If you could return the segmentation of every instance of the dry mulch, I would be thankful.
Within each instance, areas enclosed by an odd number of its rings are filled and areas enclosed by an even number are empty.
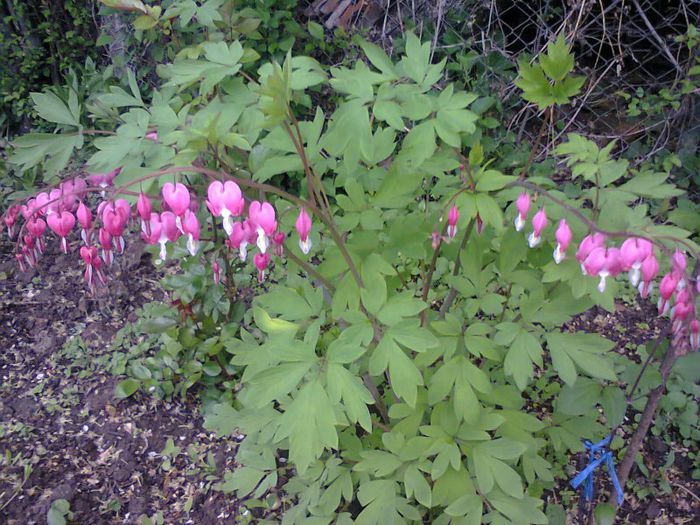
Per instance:
[[[69,255],[59,254],[52,245],[37,273],[19,274],[11,256],[12,247],[5,239],[0,246],[0,460],[0,523],[23,525],[47,523],[47,513],[54,499],[68,500],[73,523],[106,524],[139,523],[144,515],[153,518],[160,512],[164,523],[231,523],[237,510],[234,499],[212,488],[233,465],[235,440],[220,439],[204,430],[196,399],[164,401],[137,394],[120,402],[113,396],[117,380],[102,367],[93,366],[95,358],[106,353],[117,330],[135,319],[135,309],[147,302],[165,299],[158,285],[158,275],[140,245],[134,243],[113,268],[109,288],[101,298],[91,299],[82,281],[82,264],[75,250]],[[168,456],[161,454],[169,443]],[[80,336],[85,345],[75,344]]]

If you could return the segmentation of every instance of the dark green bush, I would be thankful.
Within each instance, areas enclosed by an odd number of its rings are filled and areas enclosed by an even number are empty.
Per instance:
[[[27,125],[32,109],[29,93],[42,90],[46,85],[61,83],[69,67],[78,67],[85,62],[86,57],[95,55],[97,49],[94,44],[97,32],[95,6],[92,0],[65,0],[61,2],[33,2],[22,0],[7,0],[0,5],[0,87],[2,110],[0,114],[0,124],[4,134],[15,134]]]

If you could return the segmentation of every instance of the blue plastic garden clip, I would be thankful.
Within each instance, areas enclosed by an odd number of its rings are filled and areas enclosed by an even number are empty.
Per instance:
[[[570,483],[575,490],[584,482],[583,496],[586,501],[592,501],[594,494],[594,475],[595,471],[602,463],[606,464],[608,472],[616,492],[617,500],[617,504],[621,505],[624,499],[623,490],[619,482],[615,469],[612,453],[607,448],[613,436],[609,435],[598,443],[594,444],[588,440],[584,441],[584,445],[589,452],[589,463],[586,468],[574,477]]]

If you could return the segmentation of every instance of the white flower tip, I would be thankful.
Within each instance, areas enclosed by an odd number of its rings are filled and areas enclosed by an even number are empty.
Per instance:
[[[223,219],[223,226],[226,233],[229,237],[232,233],[233,229],[233,219],[231,215],[222,213]],[[227,211],[229,210],[225,210],[223,211]]]
[[[524,228],[525,222],[522,217],[518,214],[515,218],[514,223],[515,229],[518,233],[519,232]]]
[[[199,247],[199,242],[195,240],[191,234],[189,236],[188,234],[187,246],[188,250],[191,255],[191,256],[195,256],[197,254]]]
[[[159,256],[162,261],[165,261],[167,257],[167,253],[166,242],[161,240],[160,245],[160,249]]]
[[[528,237],[528,244],[530,248],[533,248],[537,246],[541,241],[541,237],[537,236],[533,231]]]
[[[606,286],[606,276],[604,275],[600,275],[600,280],[597,287],[600,293],[604,293]]]
[[[638,286],[640,279],[640,272],[638,268],[633,268],[629,271],[628,275],[630,282],[634,287]]]
[[[299,246],[301,251],[306,255],[310,252],[312,245],[310,238],[307,238],[306,241],[299,240]]]
[[[553,253],[553,257],[556,264],[560,264],[565,258],[565,254],[560,250],[560,245],[558,244]]]
[[[258,235],[257,242],[257,246],[261,253],[264,254],[266,253],[268,246],[268,240],[263,229],[258,227],[257,231]]]

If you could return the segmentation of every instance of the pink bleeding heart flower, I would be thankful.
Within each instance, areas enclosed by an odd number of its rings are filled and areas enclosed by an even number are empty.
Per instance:
[[[137,201],[137,212],[142,221],[149,221],[151,216],[152,210],[152,203],[149,197],[145,193],[141,192]]]
[[[105,278],[101,270],[102,262],[99,257],[97,248],[93,246],[92,247],[84,246],[80,248],[80,255],[86,266],[84,277],[86,283],[92,292],[94,292],[98,283],[105,284],[106,282]]]
[[[76,220],[74,215],[67,211],[60,211],[48,215],[47,220],[48,225],[61,239],[61,248],[64,253],[68,254],[68,247],[67,236],[75,225]]]
[[[629,238],[624,241],[620,248],[621,256],[621,262],[624,270],[629,270],[629,278],[632,285],[637,287],[640,277],[640,269],[643,262],[653,252],[653,245],[645,239],[635,238]]]
[[[118,176],[121,171],[121,167],[116,169],[109,172],[103,173],[89,173],[87,179],[90,185],[98,187],[105,188],[112,186],[116,177]]]
[[[662,279],[659,285],[659,289],[660,297],[657,306],[659,315],[664,315],[670,310],[670,301],[677,288],[680,279],[672,272],[665,275]]]
[[[562,219],[555,233],[555,238],[557,242],[557,245],[553,253],[553,257],[556,264],[560,264],[564,260],[566,251],[572,239],[572,233],[570,228],[565,219]]]
[[[182,220],[182,229],[187,237],[187,246],[189,253],[193,256],[195,256],[198,250],[199,246],[200,232],[201,228],[197,217],[195,213],[187,209]]]
[[[638,286],[641,295],[643,298],[647,298],[653,287],[653,281],[659,273],[659,264],[656,257],[653,252],[642,262],[641,269],[641,281]]]
[[[245,203],[240,188],[234,181],[227,181],[223,183],[219,181],[214,181],[209,185],[208,192],[207,205],[212,215],[223,218],[223,227],[229,237],[233,230],[233,217],[241,216]]]
[[[279,231],[272,234],[272,241],[274,254],[279,257],[282,257],[284,254],[284,243],[287,235],[283,232]]]
[[[17,262],[22,273],[26,272],[28,269],[27,265],[25,264],[26,258],[24,254],[20,253],[16,253],[15,256]]]
[[[46,206],[45,210],[47,215],[58,212],[64,209],[63,204],[64,196],[62,190],[58,188],[54,188],[49,194],[49,201]]]
[[[457,207],[454,204],[450,209],[448,215],[448,222],[447,233],[448,239],[452,240],[456,236],[457,230],[457,225],[459,218],[459,212]]]
[[[609,248],[599,247],[592,250],[584,262],[584,267],[588,275],[593,276],[597,276],[601,279],[598,285],[598,290],[603,293],[606,287],[606,278],[609,276],[615,276],[619,274],[622,268],[620,261],[620,253],[618,248]]]
[[[60,187],[63,197],[60,205],[65,209],[71,211],[71,212],[76,211],[77,205],[84,196],[87,187],[86,182],[79,178],[75,178],[62,182]]]
[[[52,200],[47,192],[42,192],[37,194],[35,198],[30,201],[31,205],[31,213],[39,216],[43,216],[47,214],[49,202]]]
[[[678,281],[678,287],[681,288],[685,287],[686,283],[685,274],[687,267],[687,260],[684,252],[677,248],[674,252],[671,258],[671,271],[677,275]]]
[[[189,210],[195,213],[197,213],[199,209],[199,202],[198,202],[196,194],[192,191],[190,191],[190,195],[191,197],[190,201]]]
[[[113,249],[112,245],[113,241],[112,235],[104,228],[100,228],[98,232],[98,238],[100,245],[102,249],[102,258],[105,263],[109,266],[111,265],[114,259],[113,254]]]
[[[533,227],[533,231],[528,237],[528,243],[531,249],[535,247],[541,242],[541,234],[547,225],[547,218],[545,209],[541,208],[534,216],[532,222]]]
[[[212,265],[213,275],[213,279],[215,284],[220,284],[221,278],[220,266],[218,262],[218,261],[215,260]]]
[[[27,231],[35,238],[37,239],[41,237],[45,231],[47,226],[45,221],[40,218],[33,217],[27,221],[26,226]]]
[[[174,184],[170,183],[163,184],[162,195],[164,200],[175,215],[179,217],[183,216],[186,210],[188,210],[190,205],[190,195],[188,189],[183,184],[179,183]]]
[[[28,199],[27,203],[21,206],[21,213],[25,220],[29,220],[33,216],[34,212],[34,208],[36,200],[37,199],[33,198],[29,200]]]
[[[19,215],[21,211],[21,206],[15,205],[9,208],[3,218],[3,221],[6,227],[8,232],[8,236],[12,239],[14,236],[14,231],[16,222]]]
[[[42,236],[47,227],[46,223],[43,219],[33,216],[26,222],[26,228],[30,235],[24,237],[25,244],[30,244],[26,241],[28,236],[31,240],[31,247],[37,252],[37,256],[43,253],[45,248]],[[35,239],[37,243],[34,243]]]
[[[671,318],[673,322],[673,331],[676,332],[680,331],[684,322],[690,315],[694,315],[694,306],[692,303],[691,295],[686,287],[677,293],[676,302],[671,311]]]
[[[150,218],[147,222],[147,228],[142,228],[141,238],[148,244],[152,245],[157,244],[160,237],[161,229],[160,215],[158,213],[152,212]]]
[[[76,214],[79,222],[81,226],[81,237],[83,241],[87,246],[91,243],[89,238],[93,219],[92,211],[82,202],[79,203]]]
[[[529,210],[531,205],[531,200],[529,194],[526,192],[522,192],[516,201],[516,207],[518,211],[518,214],[515,219],[514,223],[516,231],[520,231],[524,228]]]
[[[258,271],[258,278],[259,282],[263,282],[265,278],[265,271],[269,265],[270,259],[270,254],[267,252],[263,253],[259,253],[255,254],[254,259],[254,263]]]
[[[312,243],[309,236],[312,226],[312,221],[309,215],[305,209],[301,208],[295,224],[295,227],[299,236],[299,248],[305,255],[308,254],[312,246]]]
[[[168,241],[173,242],[177,241],[180,235],[180,231],[177,226],[176,215],[170,211],[160,213],[160,235],[158,241],[161,247],[160,250],[160,260],[166,260],[167,252],[166,244]]]
[[[700,346],[700,323],[697,319],[693,319],[690,324],[689,336],[691,348],[696,352]]]
[[[86,182],[81,178],[75,178],[67,181],[62,184],[62,188],[65,192],[69,192],[73,194],[77,200],[81,200],[85,198],[87,191],[88,186]]]
[[[118,207],[116,201],[115,203],[111,203],[103,207],[101,216],[102,218],[103,227],[113,240],[116,249],[118,253],[122,253],[124,248],[124,241],[122,236],[127,223],[128,217],[125,217],[125,212],[123,206]]]
[[[232,231],[226,244],[231,248],[239,250],[239,256],[243,262],[247,257],[247,246],[257,238],[254,228],[253,229],[247,220],[242,222],[237,222],[233,224]]]
[[[129,202],[125,199],[120,198],[114,201],[114,206],[119,212],[122,215],[125,225],[131,217],[131,206]]]
[[[581,266],[582,273],[585,275],[587,273],[584,264],[585,261],[591,252],[595,249],[600,247],[604,247],[605,243],[605,236],[599,233],[595,233],[585,237],[581,242],[577,251],[576,257]]]
[[[34,261],[38,260],[41,253],[37,245],[39,240],[30,234],[26,234],[23,239],[24,243],[22,248],[23,252],[29,256],[27,261],[31,267],[34,267]]]
[[[257,234],[257,245],[261,253],[266,253],[269,243],[268,236],[271,236],[277,228],[277,223],[275,219],[275,209],[267,202],[261,203],[258,201],[253,201],[250,205],[248,213],[250,222],[254,227]]]
[[[141,230],[144,235],[150,236],[150,221],[152,210],[152,204],[150,199],[145,193],[141,192],[138,199],[136,204],[137,212],[141,220]]]

